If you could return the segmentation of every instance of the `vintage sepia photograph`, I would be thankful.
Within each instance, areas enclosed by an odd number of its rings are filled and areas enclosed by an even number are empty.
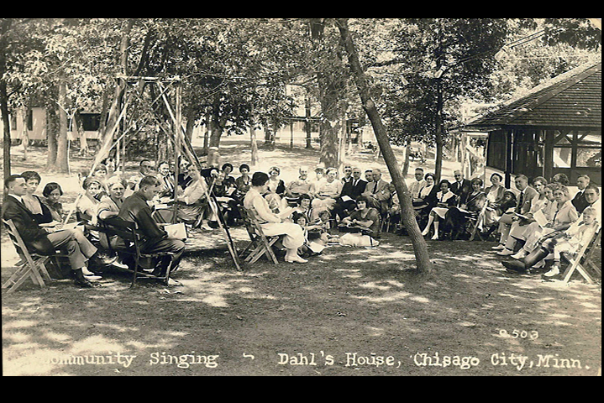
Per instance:
[[[601,376],[602,347],[601,272],[601,165],[602,143],[601,18],[0,18],[0,97],[3,187],[1,232],[2,376],[42,376]]]

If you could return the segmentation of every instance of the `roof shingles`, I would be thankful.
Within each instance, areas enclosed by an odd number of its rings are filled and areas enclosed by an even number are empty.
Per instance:
[[[496,110],[474,120],[466,125],[468,127],[523,126],[574,127],[601,129],[601,92],[602,88],[601,73],[601,62],[593,65],[579,67],[555,78],[549,84],[541,85],[535,88],[527,95],[521,98],[503,105]]]

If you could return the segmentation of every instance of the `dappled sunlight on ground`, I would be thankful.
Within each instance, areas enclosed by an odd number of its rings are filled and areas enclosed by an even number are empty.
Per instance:
[[[131,290],[128,275],[108,274],[101,281],[102,287],[86,291],[74,289],[70,281],[56,283],[46,290],[30,287],[16,293],[3,303],[3,358],[5,375],[66,375],[85,374],[145,374],[152,370],[169,374],[169,367],[149,367],[146,361],[134,360],[131,366],[113,364],[81,366],[70,361],[76,359],[114,359],[117,352],[143,358],[160,351],[181,351],[189,353],[212,341],[212,345],[233,348],[242,343],[274,349],[285,345],[303,351],[302,345],[380,343],[382,349],[368,347],[377,354],[396,345],[412,354],[425,348],[426,343],[451,354],[472,352],[488,358],[492,353],[521,354],[578,351],[593,344],[600,333],[576,335],[578,328],[592,328],[600,323],[601,304],[599,286],[575,281],[565,286],[542,282],[540,277],[508,274],[487,243],[459,244],[440,243],[433,254],[433,273],[421,281],[412,281],[415,262],[411,245],[407,239],[386,234],[377,248],[328,247],[322,255],[313,257],[304,265],[273,264],[264,257],[241,272],[236,271],[226,250],[218,249],[196,252],[184,259],[181,269],[174,275],[177,285],[169,286],[153,281],[141,281]],[[516,331],[539,331],[539,336],[533,340],[511,336]],[[469,256],[449,259],[444,254],[453,247],[460,256],[466,247]],[[241,346],[241,352],[255,350]],[[69,307],[71,314],[63,313]]]

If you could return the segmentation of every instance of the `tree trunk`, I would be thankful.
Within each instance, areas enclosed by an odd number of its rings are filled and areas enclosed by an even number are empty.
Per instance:
[[[103,143],[109,141],[108,136],[113,137],[114,133],[113,129],[121,112],[121,108],[124,94],[128,84],[125,80],[120,79],[115,90],[115,97],[110,108],[106,126],[102,140]],[[130,41],[130,32],[133,25],[133,19],[128,19],[123,29],[120,46],[120,60],[121,72],[123,75],[127,75],[127,63],[129,51],[128,52]],[[108,156],[97,156],[101,159]]]
[[[47,125],[46,130],[48,151],[47,158],[47,168],[50,172],[54,172],[56,170],[57,152],[57,141],[58,123],[57,108],[55,104],[51,104],[47,106]]]
[[[206,155],[208,154],[209,146],[209,140],[211,129],[212,122],[211,124],[212,117],[210,113],[206,113],[204,136],[202,155]]]
[[[84,130],[83,123],[79,110],[74,114],[73,124],[77,131],[80,144],[80,155],[87,156],[89,153],[88,141],[86,131]]]
[[[57,172],[62,173],[68,173],[69,171],[68,141],[67,134],[68,117],[65,109],[66,107],[66,81],[62,78],[59,83],[58,107],[59,121],[59,127],[57,141],[57,149],[56,164]]]
[[[432,270],[426,243],[417,224],[412,206],[412,202],[406,185],[399,170],[396,158],[390,146],[388,135],[373,100],[370,95],[368,84],[360,63],[356,49],[348,28],[347,19],[338,19],[337,24],[349,59],[349,63],[359,91],[362,105],[373,126],[375,134],[398,195],[401,207],[401,218],[413,244],[418,273],[427,274]]]
[[[441,178],[443,159],[443,124],[442,120],[443,102],[441,79],[437,79],[436,87],[437,91],[436,119],[436,140],[435,138],[436,146],[435,169],[435,174],[436,178],[435,182],[439,183]]]
[[[209,142],[209,147],[219,147],[221,137],[223,133],[224,129],[224,125],[226,124],[226,120],[220,116],[220,94],[216,93],[212,110],[211,128]]]
[[[186,118],[185,135],[189,142],[190,143],[192,143],[193,137],[193,132],[197,118],[196,110],[192,109],[187,112]]]
[[[97,134],[97,142],[101,144],[104,135],[106,126],[107,116],[109,105],[109,92],[106,88],[102,94],[100,117],[99,128]]]
[[[8,101],[7,81],[4,78],[5,76],[7,60],[7,47],[9,43],[8,32],[11,28],[12,22],[12,18],[3,18],[0,27],[0,113],[3,124],[3,166],[4,178],[7,178],[11,173],[10,152],[11,142],[10,125]],[[5,188],[3,185],[4,193],[7,193]]]
[[[252,110],[250,114],[250,139],[251,157],[250,164],[252,167],[256,165],[259,159],[258,154],[258,148],[256,138],[255,124],[256,124],[254,116],[254,108],[252,105]]]
[[[305,115],[306,119],[305,123],[306,137],[306,148],[311,150],[312,146],[312,133],[311,110],[311,103],[309,91],[307,91],[305,102]]]
[[[338,167],[339,135],[341,124],[341,114],[339,106],[339,92],[337,87],[336,80],[332,77],[324,77],[318,81],[321,88],[320,100],[322,115],[323,118],[320,125],[320,161],[327,167]]]
[[[407,176],[409,168],[410,162],[410,154],[411,142],[406,140],[406,144],[404,154],[404,159],[402,171],[402,175],[403,179]]]
[[[28,133],[28,118],[30,109],[29,104],[23,108],[22,124],[21,139],[21,144],[23,148],[23,161],[27,161],[28,157],[29,136]]]
[[[224,130],[220,120],[218,117],[214,116],[212,120],[212,125],[209,142],[209,148],[214,147],[218,148],[220,143],[220,140]]]
[[[10,122],[8,113],[8,101],[6,81],[0,79],[0,111],[2,116],[3,128],[3,163],[4,177],[7,178],[11,174],[10,153],[11,143],[10,126]]]

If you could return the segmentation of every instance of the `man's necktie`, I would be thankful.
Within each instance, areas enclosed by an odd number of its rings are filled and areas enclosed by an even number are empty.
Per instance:
[[[516,210],[516,212],[520,213],[522,206],[524,197],[524,193],[522,192],[521,192],[519,197],[518,204]]]

